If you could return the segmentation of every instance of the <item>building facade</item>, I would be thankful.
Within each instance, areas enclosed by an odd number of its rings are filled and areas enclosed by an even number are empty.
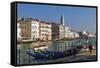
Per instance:
[[[64,16],[61,16],[61,17],[60,21],[61,19],[59,26],[59,39],[64,39],[65,37],[65,31],[64,20]]]
[[[52,36],[52,39],[58,40],[59,38],[59,25],[55,23],[51,23]]]
[[[70,38],[68,39],[73,38],[78,38],[79,37],[79,33],[72,31],[73,30],[69,27],[65,27],[65,38]]]
[[[78,38],[79,36],[80,35],[76,32],[69,32],[68,38]]]
[[[39,35],[40,33],[39,37],[40,35],[40,40],[51,40],[52,39],[51,34],[52,33],[51,30],[51,24],[47,22],[43,21],[40,21],[40,28],[39,26],[40,30]]]
[[[71,32],[71,28],[66,26],[65,27],[65,38],[69,38],[70,32]]]
[[[61,25],[59,25],[59,39],[64,39],[65,37],[65,26]]]
[[[21,24],[17,23],[17,40],[21,40],[21,30],[20,25]]]
[[[89,32],[88,37],[96,37],[96,34],[94,33],[90,33]]]
[[[65,26],[64,23],[64,16],[61,16],[60,23],[61,24],[59,24],[52,22],[48,22],[37,19],[29,18],[18,18],[17,21],[17,25],[18,23],[17,28],[17,33],[18,31],[17,36],[17,37],[21,37],[21,39],[25,39],[25,40],[29,39],[34,40],[59,40],[69,38],[75,38],[79,37],[78,33],[77,32],[73,32],[70,27]]]
[[[22,19],[18,19],[17,22],[18,23],[20,24],[21,34],[21,38],[26,40],[27,39],[31,39],[31,19],[26,19],[28,18],[24,19],[26,18],[20,18]]]
[[[38,40],[39,38],[39,26],[40,22],[37,20],[32,20],[31,23],[31,39],[34,40]]]

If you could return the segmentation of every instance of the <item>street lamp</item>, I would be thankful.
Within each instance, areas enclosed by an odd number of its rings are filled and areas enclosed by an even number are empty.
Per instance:
[[[88,45],[89,41],[88,40],[88,33],[85,34],[86,44],[86,50],[88,50]]]

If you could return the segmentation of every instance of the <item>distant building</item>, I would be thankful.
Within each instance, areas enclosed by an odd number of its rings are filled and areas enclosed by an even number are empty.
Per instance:
[[[64,16],[61,16],[61,21],[59,25],[59,39],[64,39],[65,37],[65,31],[64,20]]]
[[[79,38],[79,36],[80,38],[79,33],[75,32],[75,38]]]
[[[89,32],[88,37],[96,37],[96,34],[94,33],[90,33]]]
[[[40,40],[51,40],[52,39],[51,34],[52,33],[51,30],[51,24],[47,22],[43,21],[40,21],[40,33],[39,31],[40,35]]]
[[[64,39],[65,37],[65,27],[63,25],[59,25],[59,39]]]
[[[19,23],[21,31],[21,35],[22,39],[31,39],[31,20],[26,18],[27,19],[23,18],[21,18],[17,20],[17,23]]]
[[[59,38],[59,25],[55,23],[51,23],[51,27],[52,33],[51,32],[52,36],[52,39],[58,40]]]
[[[69,32],[68,34],[68,38],[78,38],[79,36],[80,35],[76,32]]]
[[[64,23],[64,16],[61,16],[60,23],[59,24],[52,22],[48,22],[37,19],[29,18],[18,18],[17,21],[17,25],[18,23],[17,28],[17,33],[18,31],[17,36],[17,37],[21,37],[21,39],[25,39],[26,41],[26,39],[39,40],[51,40],[55,39],[56,40],[68,38],[75,38],[79,37],[78,33],[77,32],[73,32],[70,27],[65,26]]]
[[[21,30],[20,25],[21,24],[17,23],[17,40],[21,40],[22,36],[21,38]]]
[[[88,35],[87,31],[84,30],[82,33],[84,35]]]
[[[36,20],[32,20],[31,23],[31,37],[34,41],[35,40],[39,39],[39,26],[40,22]]]
[[[65,38],[70,38],[69,35],[70,37],[71,28],[66,26],[65,27]]]

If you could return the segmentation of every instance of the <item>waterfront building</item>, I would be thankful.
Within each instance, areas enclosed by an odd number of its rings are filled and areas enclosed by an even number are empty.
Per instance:
[[[59,31],[60,35],[59,33],[59,39],[71,38],[75,38],[79,37],[79,34],[76,32],[72,31],[72,29],[71,28],[64,25],[64,16],[61,16],[61,21],[59,25]]]
[[[64,16],[61,16],[61,20],[59,26],[59,39],[64,39],[65,37],[65,31],[64,20]]]
[[[79,37],[79,34],[77,32],[73,32],[70,27],[65,26],[64,23],[64,16],[61,16],[60,23],[58,24],[54,22],[49,22],[43,21],[39,19],[27,18],[19,18],[17,19],[18,27],[17,26],[18,32],[17,30],[18,34],[18,38],[20,35],[21,39],[25,39],[25,40],[29,39],[34,40],[54,40],[52,39],[56,40],[68,38],[75,38]],[[20,24],[20,28],[19,26]]]
[[[75,38],[79,38],[80,37],[78,32],[74,32],[75,34]]]
[[[17,23],[19,23],[21,31],[21,35],[22,39],[26,39],[24,40],[29,39],[31,39],[31,18],[18,18],[17,21]]]
[[[96,34],[94,33],[90,33],[89,32],[88,37],[96,37]]]
[[[51,24],[49,22],[41,21],[40,22],[40,28],[39,26],[40,30],[39,35],[40,33],[39,37],[40,35],[40,40],[51,40],[52,39],[51,34],[52,33],[51,30]]]
[[[84,30],[82,33],[84,35],[88,35],[87,31]]]
[[[59,25],[59,39],[64,39],[65,37],[65,27],[63,25]]]
[[[70,38],[69,35],[70,37],[71,28],[66,26],[65,27],[65,38]]]
[[[80,35],[76,32],[70,32],[69,31],[68,36],[69,39],[74,38],[78,38],[79,36]]]
[[[51,27],[52,33],[51,31],[52,35],[52,39],[54,40],[58,40],[59,38],[59,25],[53,22],[51,23]]]
[[[34,40],[38,40],[39,38],[39,22],[40,24],[39,20],[35,20],[35,19],[31,21],[31,39]]]
[[[17,40],[21,40],[21,30],[20,25],[21,24],[17,23]]]

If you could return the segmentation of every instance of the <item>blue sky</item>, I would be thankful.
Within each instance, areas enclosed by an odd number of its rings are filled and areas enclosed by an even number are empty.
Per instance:
[[[81,7],[77,7],[73,6],[75,7],[69,6],[60,6],[44,5],[28,4],[26,4],[18,3],[17,10],[18,14],[17,12],[18,15],[16,16],[21,17],[25,17],[34,18],[38,18],[45,21],[52,21],[58,23],[60,23],[60,18],[62,14],[64,17],[65,23],[63,23],[67,26],[71,27],[73,29],[71,30],[80,31],[87,30],[89,32],[96,32],[96,8],[91,8]]]

